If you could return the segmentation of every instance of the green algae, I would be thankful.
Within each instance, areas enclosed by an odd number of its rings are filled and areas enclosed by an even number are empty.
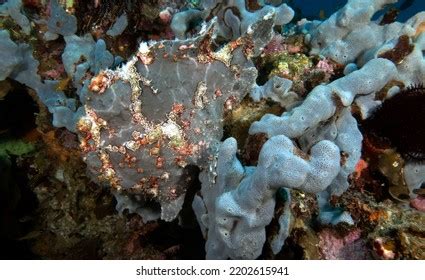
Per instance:
[[[0,140],[0,155],[1,157],[13,155],[16,156],[22,156],[26,154],[28,154],[34,151],[35,149],[34,145],[25,141],[21,139],[3,139],[5,140]]]

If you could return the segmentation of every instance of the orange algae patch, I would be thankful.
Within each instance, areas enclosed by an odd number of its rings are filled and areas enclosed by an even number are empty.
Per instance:
[[[419,36],[419,35],[425,31],[425,22],[423,22],[419,24],[416,30],[415,37]]]
[[[355,167],[355,177],[356,179],[360,178],[362,171],[368,167],[368,163],[363,159],[360,159],[357,163]]]

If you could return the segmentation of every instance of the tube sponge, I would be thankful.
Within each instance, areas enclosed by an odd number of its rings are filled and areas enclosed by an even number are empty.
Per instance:
[[[343,106],[349,106],[357,95],[364,95],[376,92],[397,75],[397,70],[395,66],[391,61],[382,58],[378,58],[370,61],[359,70],[353,72],[348,75],[333,82],[327,85],[319,85],[313,89],[301,105],[289,112],[285,112],[281,117],[267,114],[259,121],[254,123],[251,127],[249,132],[250,134],[261,133],[265,133],[269,136],[279,135],[282,134],[292,138],[300,137],[303,133],[312,128],[327,120],[335,114],[337,106],[335,99],[337,96]]]
[[[206,246],[207,258],[214,259],[230,258],[239,259],[254,259],[260,255],[266,238],[265,229],[273,217],[275,204],[275,194],[281,187],[298,189],[309,192],[317,193],[326,189],[337,175],[340,169],[340,155],[339,148],[330,141],[324,140],[319,142],[312,147],[310,155],[305,154],[296,148],[290,139],[283,135],[279,135],[269,139],[261,150],[257,167],[243,168],[236,156],[237,147],[235,138],[227,138],[221,146],[218,157],[217,172],[218,176],[215,187],[209,188],[203,185],[202,193],[206,208],[202,211],[195,211],[208,233],[208,238]],[[203,209],[197,205],[195,209]]]
[[[248,11],[244,0],[232,0],[228,1],[218,0],[213,0],[211,1],[203,1],[202,5],[204,9],[202,11],[195,9],[186,10],[175,14],[172,20],[171,27],[177,38],[184,39],[190,24],[197,20],[217,17],[217,24],[218,26],[216,34],[221,37],[227,40],[233,40],[248,32],[251,26],[256,23],[265,19],[272,14],[275,14],[274,20],[274,24],[280,26],[286,24],[291,21],[294,15],[294,11],[284,3],[276,7],[269,5],[265,5],[260,9],[254,12]]]

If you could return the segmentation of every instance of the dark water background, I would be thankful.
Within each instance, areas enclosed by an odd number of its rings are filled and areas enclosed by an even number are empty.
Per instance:
[[[319,16],[321,15],[326,17],[328,17],[334,12],[345,5],[347,2],[347,0],[288,0],[287,3],[297,12],[301,11],[303,17],[310,19],[324,19]],[[400,9],[400,13],[397,20],[403,22],[415,14],[421,11],[425,11],[425,0],[401,0],[392,6]],[[380,14],[375,15],[379,16]],[[321,13],[321,9],[323,12]]]

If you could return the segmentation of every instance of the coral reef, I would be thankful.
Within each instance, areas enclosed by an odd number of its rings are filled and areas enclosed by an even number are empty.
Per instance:
[[[420,12],[403,22],[397,22],[397,11],[389,9],[382,17],[375,15],[397,0],[351,0],[327,19],[293,21],[295,13],[284,1],[205,0],[197,1],[72,1],[64,5],[61,0],[33,1],[10,0],[0,5],[0,100],[2,119],[10,119],[13,105],[26,113],[0,126],[0,170],[6,174],[0,181],[1,199],[1,236],[28,242],[32,254],[48,258],[180,258],[205,257],[209,259],[301,258],[308,259],[383,259],[424,258],[424,186],[425,180],[424,148],[425,12]],[[12,223],[6,217],[17,217],[26,202],[24,224]],[[13,177],[20,172],[28,174],[20,178]],[[192,235],[197,244],[188,244]],[[10,232],[2,225],[10,222]],[[23,106],[15,106],[19,98]]]
[[[247,32],[252,25],[257,22],[262,20],[266,16],[272,13],[275,14],[274,19],[274,24],[280,26],[290,22],[294,15],[293,10],[285,4],[282,4],[276,7],[269,5],[265,5],[259,9],[253,12],[249,11],[246,6],[245,0],[232,0],[228,1],[218,0],[208,0],[201,3],[203,10],[191,9],[176,14],[173,18],[171,25],[173,31],[177,38],[185,38],[191,24],[195,21],[200,19],[207,20],[216,17],[217,19],[217,31],[216,36],[229,40],[238,38]]]

